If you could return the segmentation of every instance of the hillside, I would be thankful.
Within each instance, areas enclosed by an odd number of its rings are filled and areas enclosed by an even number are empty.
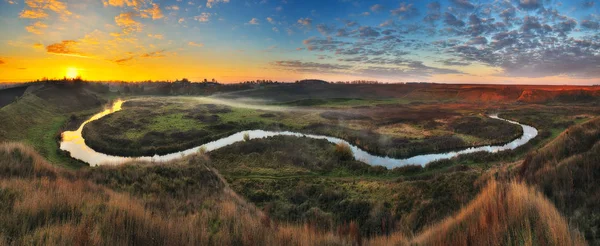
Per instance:
[[[507,244],[544,244],[583,245],[583,241],[569,226],[552,205],[538,193],[520,183],[504,184],[492,182],[471,202],[455,216],[412,238],[397,234],[372,238],[360,237],[357,225],[352,223],[332,231],[320,231],[309,225],[289,225],[276,223],[232,192],[216,172],[210,169],[204,164],[207,159],[201,154],[173,162],[159,165],[136,163],[115,167],[104,167],[73,171],[69,171],[51,166],[30,148],[21,144],[9,143],[0,145],[0,204],[0,244],[62,244],[119,245],[126,244],[149,245],[324,245],[349,245],[361,242],[367,245],[397,244],[454,245],[475,244],[482,245],[503,242]]]
[[[521,178],[529,184],[537,186],[557,207],[563,213],[583,232],[587,240],[592,244],[600,244],[600,187],[597,183],[600,179],[600,118],[596,118],[583,124],[571,127],[546,146],[538,151],[529,154],[518,171]]]
[[[439,100],[451,100],[467,102],[495,102],[548,103],[554,102],[567,103],[598,102],[600,97],[600,87],[564,86],[495,85],[425,84],[354,84],[296,83],[294,84],[279,84],[266,86],[259,89],[239,91],[218,95],[220,97],[228,98],[264,100],[279,102],[291,102],[308,97],[319,98],[354,98],[389,99],[394,98],[398,99]]]

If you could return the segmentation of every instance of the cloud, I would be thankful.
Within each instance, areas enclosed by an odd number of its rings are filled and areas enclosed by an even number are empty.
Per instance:
[[[77,50],[77,48],[78,42],[74,40],[65,40],[61,42],[49,45],[46,47],[46,51],[51,54],[63,55],[74,56],[85,56]]]
[[[48,15],[46,12],[41,9],[32,9],[34,10],[29,9],[25,9],[20,13],[19,17],[21,18],[36,19],[46,18]]]
[[[371,11],[374,12],[379,12],[379,11],[383,10],[384,6],[383,8],[383,5],[379,4],[374,4],[376,5],[372,5],[370,8]]]
[[[275,24],[275,22],[273,18],[269,17],[267,17],[266,20],[271,24]]]
[[[303,43],[309,51],[334,51],[343,46],[350,44],[349,42],[339,41],[332,38],[322,39],[311,37],[311,38],[304,40],[303,39]]]
[[[436,1],[437,2],[432,2],[427,5],[427,14],[424,18],[424,21],[434,24],[433,23],[437,21],[441,18],[441,7],[440,3]]]
[[[140,16],[143,18],[150,18],[150,16],[153,20],[162,19],[164,16],[161,9],[159,5],[153,3],[151,8],[143,10],[140,12]]]
[[[194,19],[200,22],[208,22],[210,18],[211,14],[209,13],[204,12],[199,15],[194,17]]]
[[[161,58],[167,56],[164,54],[164,50],[159,50],[161,51],[156,51],[148,53],[146,53],[139,56],[142,58]]]
[[[330,34],[334,31],[334,27],[329,26],[324,24],[318,24],[316,27],[318,32],[319,32],[324,36],[326,36]]]
[[[542,4],[540,0],[519,0],[519,7],[526,10],[534,10],[539,8],[542,7]]]
[[[128,56],[130,57],[121,58],[121,59],[114,60],[112,61],[120,65],[121,64],[131,61],[134,59],[134,56]]]
[[[198,47],[202,47],[205,45],[201,43],[198,43],[191,41],[189,42],[188,43],[189,46]]]
[[[466,43],[469,45],[484,45],[488,43],[488,41],[486,37],[480,36],[478,36],[471,39]]]
[[[180,9],[179,6],[175,5],[171,5],[173,6],[168,6],[164,8],[168,10],[178,11]]]
[[[586,29],[595,30],[599,30],[600,28],[600,23],[592,20],[583,20],[580,25],[584,28]]]
[[[369,26],[361,26],[358,30],[358,36],[362,38],[375,37],[376,37],[380,36],[380,32],[373,28]]]
[[[473,10],[475,7],[470,1],[466,0],[451,0],[450,2],[457,6],[459,8],[469,10]]]
[[[447,25],[457,27],[461,27],[465,26],[465,22],[459,19],[455,16],[452,14],[448,12],[445,12],[444,15],[444,23]]]
[[[255,25],[259,25],[259,22],[257,18],[253,18],[246,24]]]
[[[306,27],[310,28],[312,24],[312,19],[311,19],[307,17],[308,18],[301,18],[296,22],[299,24],[305,27]]]
[[[34,45],[33,43],[33,48],[37,49],[41,49],[44,48],[44,45],[40,43],[35,43]]]
[[[0,65],[5,64],[5,63],[1,58],[0,61]]]
[[[411,3],[412,4],[407,4],[403,2],[404,3],[401,3],[399,8],[391,10],[391,14],[394,15],[399,16],[400,19],[409,19],[418,15],[418,9]]]
[[[136,13],[132,12],[125,12],[115,17],[115,22],[118,26],[122,28],[124,34],[128,34],[134,32],[140,32],[142,29],[142,24],[132,18],[136,16]]]
[[[448,59],[441,60],[437,61],[447,66],[468,66],[472,64],[470,62],[466,62],[460,61],[454,58],[450,58]]]
[[[231,1],[229,0],[208,0],[206,4],[206,7],[211,8],[216,4],[219,3],[228,3]]]
[[[109,1],[103,0],[103,5],[106,6],[124,7],[123,6],[137,7],[141,5],[143,0],[107,0]]]
[[[346,70],[352,68],[352,67],[348,65],[336,64],[324,63],[308,62],[304,62],[296,60],[289,60],[285,61],[276,61],[270,64],[279,69],[288,70],[296,72],[313,73],[339,73],[339,70]]]
[[[148,38],[149,37],[156,39],[160,39],[160,40],[164,39],[164,36],[161,34],[148,34]]]
[[[35,19],[44,18],[48,17],[47,10],[52,11],[59,15],[61,19],[66,20],[72,14],[67,8],[66,4],[58,0],[26,0],[25,3],[27,6],[20,14],[20,18],[26,18]]]
[[[26,30],[31,33],[39,35],[43,34],[43,30],[47,28],[48,26],[45,24],[39,21],[36,22],[31,25],[27,26],[26,25]]]

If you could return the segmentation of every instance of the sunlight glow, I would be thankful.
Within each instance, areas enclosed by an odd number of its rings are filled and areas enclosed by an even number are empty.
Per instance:
[[[79,75],[78,69],[74,67],[68,67],[66,71],[66,78],[70,79],[74,79],[78,77]]]

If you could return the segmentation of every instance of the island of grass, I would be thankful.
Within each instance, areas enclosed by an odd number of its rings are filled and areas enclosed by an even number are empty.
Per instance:
[[[503,121],[489,118],[483,114],[484,110],[470,105],[436,104],[374,104],[368,99],[363,107],[280,107],[240,105],[203,98],[183,97],[146,97],[132,99],[123,104],[123,109],[98,120],[91,122],[84,127],[83,136],[87,144],[97,151],[118,156],[148,156],[169,154],[194,147],[246,130],[293,131],[297,132],[330,136],[343,139],[373,154],[402,158],[423,154],[442,152],[476,146],[499,144],[509,142],[523,134],[520,126]],[[348,101],[334,99],[331,103]]]

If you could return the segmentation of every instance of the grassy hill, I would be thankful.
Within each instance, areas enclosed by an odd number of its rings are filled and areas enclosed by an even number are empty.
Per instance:
[[[233,193],[216,172],[205,165],[206,157],[201,154],[173,162],[159,165],[147,163],[134,163],[122,166],[93,168],[77,171],[70,171],[50,165],[31,148],[21,144],[9,143],[0,145],[0,216],[0,245],[24,244],[103,245],[121,245],[125,244],[152,245],[348,245],[363,244],[367,245],[414,244],[433,245],[498,244],[521,244],[580,245],[585,244],[581,237],[569,227],[567,222],[543,196],[522,184],[514,183],[509,184],[490,182],[481,193],[455,216],[412,237],[396,233],[391,235],[369,238],[360,235],[358,225],[353,223],[330,230],[320,230],[313,224],[298,225],[277,223]]]
[[[80,121],[99,110],[107,101],[103,86],[94,84],[58,83],[52,84],[38,84],[30,86],[27,92],[12,103],[0,108],[0,141],[23,141],[33,146],[37,151],[54,164],[75,167],[83,165],[66,156],[58,150],[58,141],[61,130],[67,127],[74,127],[75,123],[69,126],[69,122]]]
[[[597,183],[600,179],[600,118],[596,118],[583,124],[574,126],[561,134],[553,141],[541,149],[528,155],[518,171],[522,179],[528,183],[536,186],[569,218],[571,223],[577,225],[591,244],[600,244],[600,187]]]

